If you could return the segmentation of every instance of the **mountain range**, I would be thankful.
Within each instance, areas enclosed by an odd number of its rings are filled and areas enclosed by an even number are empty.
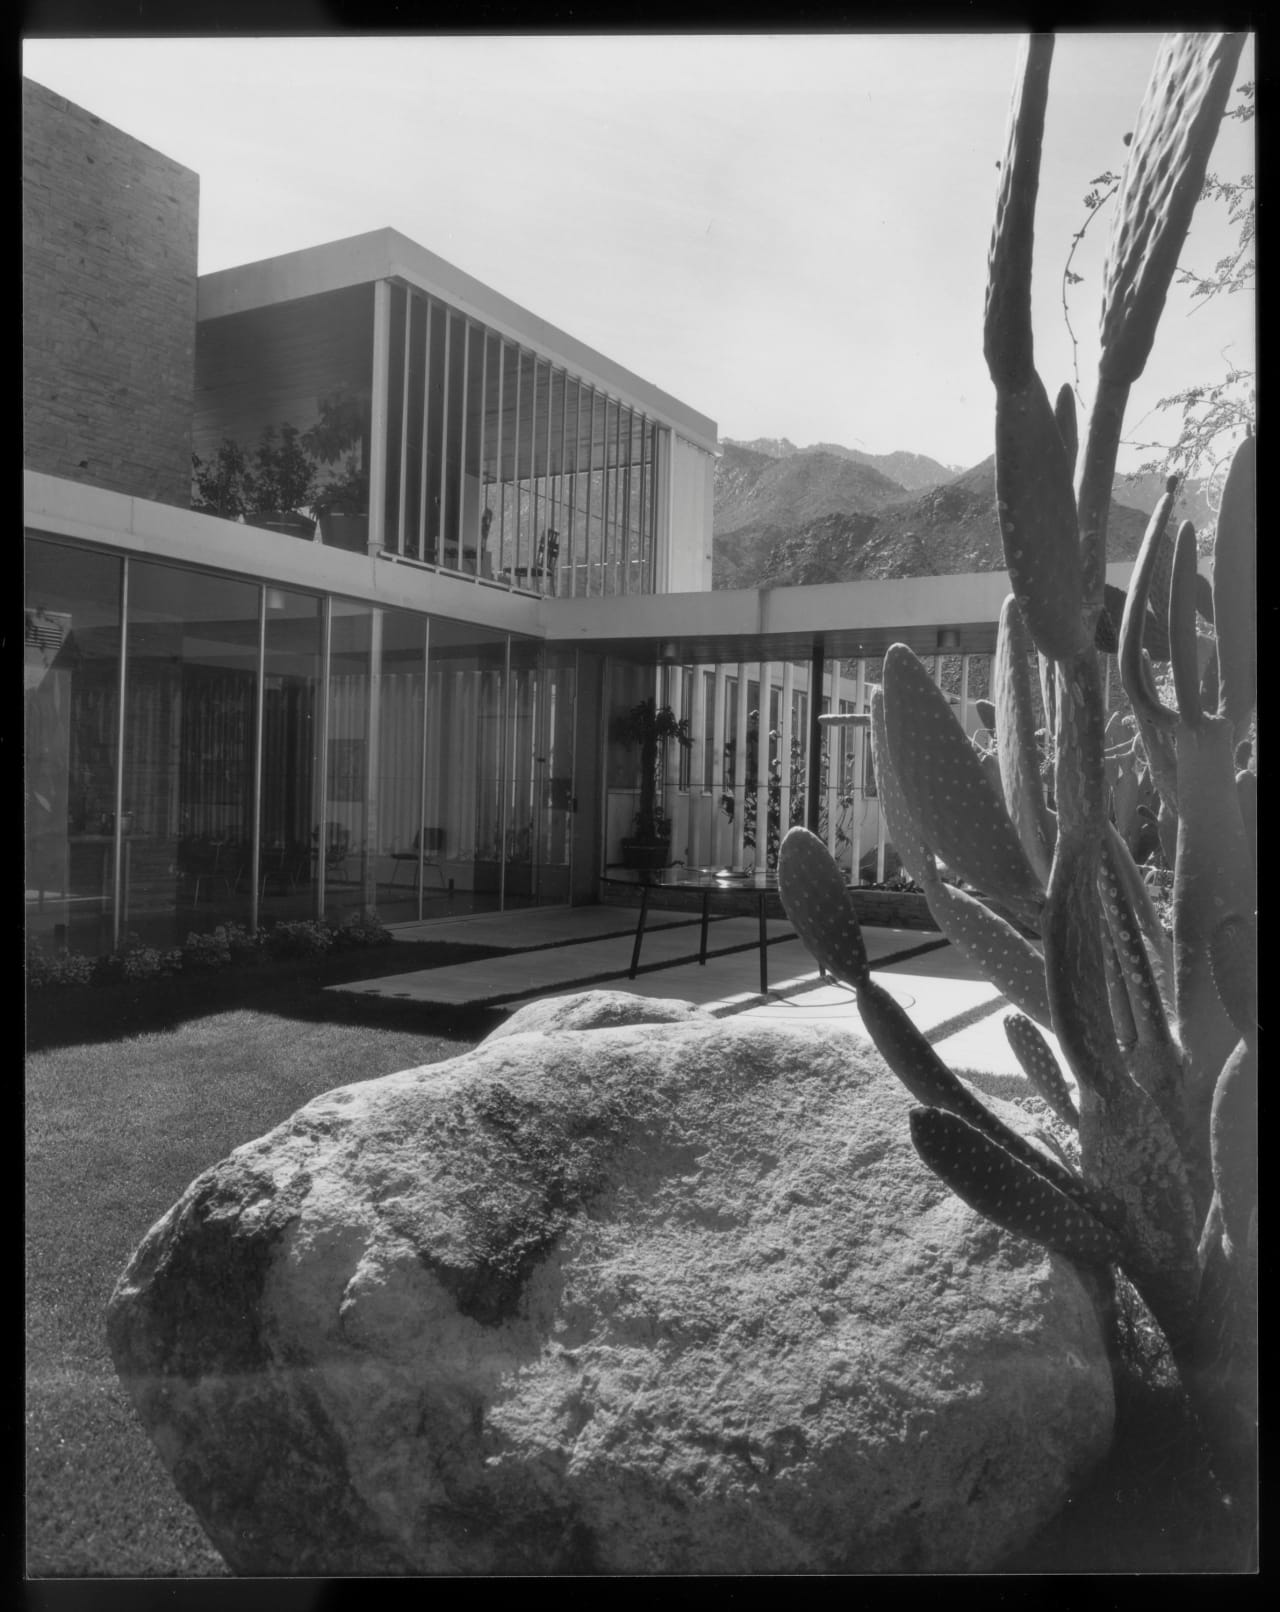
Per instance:
[[[803,449],[785,439],[723,440],[715,471],[713,587],[774,587],[851,580],[1005,569],[995,506],[994,456],[963,472],[922,455],[905,452],[874,455],[824,442]],[[1116,477],[1108,540],[1109,560],[1135,559],[1150,513],[1165,486],[1159,477]],[[1185,488],[1175,518],[1213,525],[1202,483]]]

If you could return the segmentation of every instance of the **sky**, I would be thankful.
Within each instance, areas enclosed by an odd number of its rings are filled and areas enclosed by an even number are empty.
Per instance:
[[[802,446],[823,440],[880,454],[903,448],[964,468],[993,452],[994,395],[981,353],[986,256],[1020,38],[1014,34],[760,35],[25,39],[23,73],[199,173],[202,274],[389,225],[718,422],[721,438],[785,437]],[[1051,393],[1073,377],[1073,352],[1062,314],[1062,271],[1093,177],[1121,167],[1158,44],[1158,34],[1062,34],[1055,49],[1038,209],[1034,311],[1037,365]],[[1126,419],[1126,438],[1168,441],[1177,426],[1153,407],[1160,397],[1254,359],[1252,295],[1195,306],[1175,289]],[[1092,395],[1108,211],[1091,227],[1072,267],[1086,278],[1069,293],[1084,403]],[[1206,273],[1234,244],[1224,208],[1200,207],[1181,262]],[[1254,171],[1254,123],[1225,123],[1209,167],[1226,178]],[[1235,83],[1254,77],[1249,46]],[[1122,469],[1147,455],[1122,448]]]

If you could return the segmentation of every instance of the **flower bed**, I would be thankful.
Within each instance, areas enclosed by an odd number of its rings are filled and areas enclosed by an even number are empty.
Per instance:
[[[105,986],[192,974],[207,974],[234,966],[252,965],[260,958],[316,958],[331,952],[388,944],[392,935],[377,918],[356,914],[337,924],[313,920],[281,922],[268,929],[252,932],[233,922],[207,932],[189,934],[182,947],[162,948],[147,945],[131,934],[114,953],[93,957],[72,953],[47,953],[34,942],[27,949],[27,983],[30,991],[85,985]]]

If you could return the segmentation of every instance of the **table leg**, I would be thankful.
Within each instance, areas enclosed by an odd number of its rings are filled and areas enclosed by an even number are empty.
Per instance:
[[[646,882],[642,887],[642,894],[639,915],[633,948],[629,978],[634,979],[637,973],[646,917],[649,892],[649,886]]]
[[[763,997],[768,995],[767,974],[767,942],[766,897],[765,893],[761,891],[759,899],[759,946],[760,968],[760,993]]]
[[[707,957],[710,892],[708,888],[702,892],[700,947],[700,954],[699,959],[700,965],[705,965]]]

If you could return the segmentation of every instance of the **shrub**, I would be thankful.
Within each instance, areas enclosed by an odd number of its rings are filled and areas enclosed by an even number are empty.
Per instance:
[[[194,971],[213,971],[230,965],[232,961],[232,950],[225,928],[220,927],[209,933],[190,932],[181,950],[181,955],[184,968]]]
[[[35,942],[28,946],[26,962],[27,980],[30,989],[88,984],[94,976],[95,959],[71,953],[50,956]]]
[[[390,932],[376,915],[356,911],[346,918],[333,929],[333,944],[336,949],[354,949],[387,944],[392,938]]]
[[[333,946],[334,930],[326,923],[313,920],[280,921],[266,934],[264,944],[270,955],[282,957],[314,957],[323,955]]]
[[[182,966],[182,953],[176,949],[146,946],[136,934],[129,933],[115,952],[94,959],[77,957],[76,962],[88,966],[88,976],[95,985],[108,986],[126,981],[137,982],[176,974]]]

